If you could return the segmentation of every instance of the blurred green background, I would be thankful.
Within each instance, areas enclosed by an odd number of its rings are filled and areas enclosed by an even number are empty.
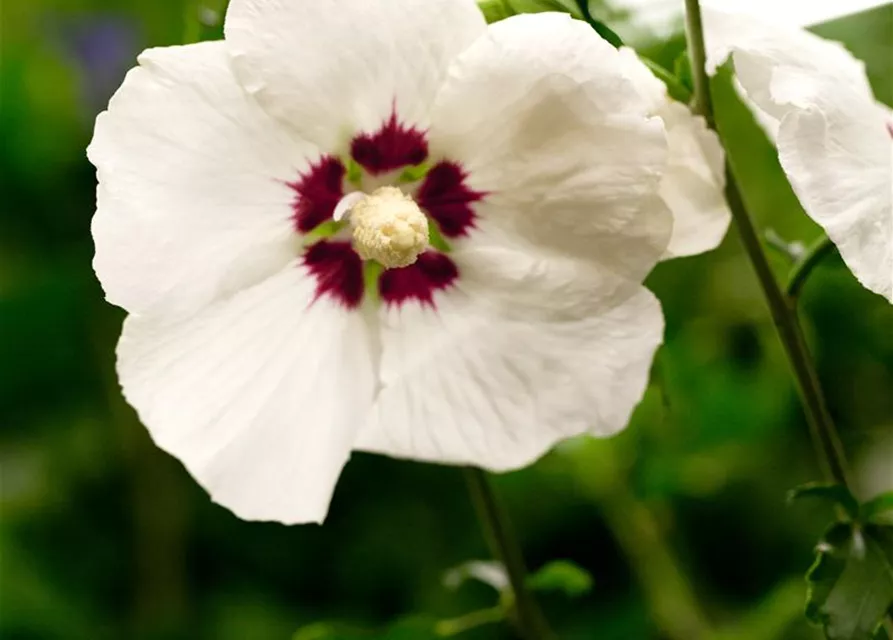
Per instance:
[[[112,355],[123,314],[106,304],[90,267],[95,178],[84,154],[93,122],[141,48],[220,34],[213,7],[169,0],[3,0],[0,9],[0,394],[0,635],[4,640],[149,639],[231,640],[289,638],[305,624],[336,619],[384,638],[387,624],[413,614],[442,620],[494,604],[494,594],[480,583],[447,589],[442,576],[450,567],[488,555],[458,470],[355,454],[340,481],[326,525],[294,527],[243,522],[212,503],[175,460],[155,448],[117,390]],[[545,593],[542,602],[561,639],[810,640],[821,636],[803,620],[804,574],[829,513],[816,505],[785,506],[786,489],[819,476],[794,387],[751,271],[733,230],[717,253],[662,264],[648,281],[667,311],[667,340],[655,364],[652,387],[629,429],[613,440],[568,442],[529,469],[496,478],[533,569],[557,558],[570,560],[591,573],[595,586],[582,598]],[[866,498],[893,486],[893,306],[862,289],[836,256],[823,263],[805,289],[802,313],[830,403]],[[765,227],[788,241],[808,242],[820,233],[806,218],[780,172],[772,148],[728,88],[717,87],[719,121],[726,128],[748,202]],[[890,6],[817,28],[821,34],[841,40],[866,62],[879,99],[893,105],[893,10]],[[669,67],[684,45],[680,38],[657,43],[636,31],[642,50]],[[485,625],[461,638],[509,638],[506,628]],[[781,254],[772,255],[781,274],[790,266]]]

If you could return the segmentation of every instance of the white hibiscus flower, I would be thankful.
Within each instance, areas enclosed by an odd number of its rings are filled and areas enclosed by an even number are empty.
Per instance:
[[[671,98],[664,83],[654,75],[631,48],[621,47],[620,58],[625,70],[650,107],[650,112],[663,120],[667,133],[669,149],[668,166],[661,185],[660,193],[673,214],[674,228],[664,259],[700,254],[716,248],[727,232],[731,219],[724,192],[725,184],[725,155],[717,134],[708,128],[704,118],[693,113],[689,107]]]
[[[621,430],[642,394],[663,326],[659,303],[640,283],[667,248],[673,220],[659,194],[667,156],[665,129],[624,72],[619,54],[582,23],[556,13],[515,17],[487,28],[473,0],[232,0],[225,20],[226,41],[145,51],[98,122],[88,155],[99,171],[98,208],[94,221],[95,268],[110,301],[129,311],[117,352],[122,389],[159,446],[178,457],[215,500],[244,518],[296,522],[322,521],[341,470],[353,449],[503,471],[528,464],[561,439],[583,433],[606,435]]]
[[[764,127],[776,141],[780,162],[793,188],[808,215],[823,227],[854,275],[867,288],[893,301],[893,121],[889,110],[875,101],[862,64],[838,43],[828,41],[800,29],[764,23],[752,17],[705,9],[704,16],[710,73],[732,56],[741,89]]]

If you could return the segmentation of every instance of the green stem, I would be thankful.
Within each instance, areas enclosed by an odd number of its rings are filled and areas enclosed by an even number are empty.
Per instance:
[[[512,530],[508,516],[500,504],[485,472],[477,468],[467,467],[465,473],[468,488],[483,530],[492,554],[504,567],[507,573],[514,597],[513,606],[513,619],[521,636],[526,640],[550,640],[554,637],[536,601],[527,586],[526,581],[527,572],[521,550]]]
[[[793,266],[786,288],[786,294],[790,302],[795,304],[804,285],[814,268],[828,255],[834,250],[835,246],[827,235],[823,235],[809,246],[801,259]]]
[[[703,26],[699,0],[685,0],[686,18],[686,34],[691,65],[696,110],[703,116],[711,129],[716,129],[709,79],[706,72],[706,51],[704,43]]]
[[[849,487],[846,458],[835,426],[828,410],[808,348],[794,306],[782,290],[774,276],[753,221],[746,208],[729,163],[726,164],[726,193],[730,209],[743,244],[760,284],[784,349],[793,371],[809,426],[824,472],[832,481]],[[712,128],[716,129],[708,77],[705,68],[706,56],[699,0],[686,0],[688,49],[690,53],[697,108]]]

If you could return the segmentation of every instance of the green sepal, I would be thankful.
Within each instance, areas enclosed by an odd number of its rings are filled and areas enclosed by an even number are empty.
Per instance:
[[[449,253],[451,250],[451,246],[444,237],[436,221],[429,219],[428,230],[429,228],[429,245],[442,253]]]
[[[362,183],[363,171],[361,166],[351,157],[349,157],[346,166],[346,178],[348,182],[358,188],[362,188]]]
[[[312,241],[330,238],[334,236],[344,228],[347,224],[347,222],[343,220],[339,221],[331,220],[327,220],[317,226],[305,235],[305,238]]]
[[[403,183],[410,183],[419,181],[426,177],[431,168],[430,164],[426,162],[421,164],[406,167],[401,173],[398,179],[398,182]]]

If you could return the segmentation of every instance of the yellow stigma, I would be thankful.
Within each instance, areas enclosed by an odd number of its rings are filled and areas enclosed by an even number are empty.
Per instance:
[[[355,249],[363,260],[374,260],[386,268],[396,268],[408,266],[416,261],[418,257],[428,247],[428,223],[425,215],[411,197],[405,194],[396,187],[384,186],[361,198],[350,210],[350,219],[353,230],[353,243]]]

